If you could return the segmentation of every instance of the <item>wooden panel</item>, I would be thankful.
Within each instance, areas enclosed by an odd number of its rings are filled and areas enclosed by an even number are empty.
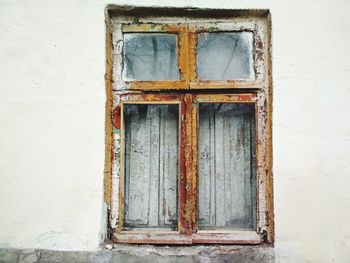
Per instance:
[[[178,157],[178,128],[179,110],[178,105],[153,105],[141,104],[137,105],[129,104],[124,105],[125,133],[125,163],[124,167],[125,171],[124,197],[124,227],[136,228],[159,227],[168,227],[175,228],[177,224],[177,197]]]
[[[228,103],[224,104],[219,103],[211,104],[200,104],[199,113],[199,198],[199,229],[231,228],[238,229],[251,229],[255,228],[256,222],[256,182],[255,159],[255,143],[254,104]]]

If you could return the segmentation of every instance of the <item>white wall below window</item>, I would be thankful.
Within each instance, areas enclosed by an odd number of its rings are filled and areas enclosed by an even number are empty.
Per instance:
[[[104,131],[105,87],[104,81],[105,65],[105,38],[104,9],[107,4],[194,6],[210,8],[269,8],[272,14],[273,50],[273,89],[274,94],[273,125],[275,213],[276,233],[276,257],[281,262],[347,262],[350,255],[350,92],[349,84],[350,68],[350,25],[348,15],[350,2],[345,0],[273,1],[257,1],[204,0],[195,2],[188,0],[173,1],[169,0],[115,1],[81,0],[62,1],[42,0],[1,0],[0,6],[0,247],[61,249],[66,250],[92,250],[98,247],[105,221],[103,209]]]

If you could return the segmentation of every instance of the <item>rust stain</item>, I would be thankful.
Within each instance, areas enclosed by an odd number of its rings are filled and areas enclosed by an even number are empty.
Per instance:
[[[115,129],[120,129],[120,116],[121,110],[120,106],[117,106],[113,111],[113,124]]]
[[[192,114],[191,118],[192,122],[191,132],[192,138],[192,167],[191,165],[192,171],[192,190],[191,188],[192,212],[191,220],[192,226],[192,230],[193,232],[197,232],[197,227],[198,209],[197,192],[197,188],[198,166],[198,146],[197,148],[198,142],[197,144],[198,136],[198,105],[195,101],[196,95],[192,95],[191,104],[192,102],[191,114]]]
[[[166,26],[166,31],[169,33],[179,33],[183,31],[184,26],[181,26],[173,24],[169,24],[167,25]]]
[[[255,54],[258,61],[262,61],[263,59],[263,54],[264,54],[263,50],[264,46],[263,42],[259,36],[257,42],[256,46],[256,50]]]

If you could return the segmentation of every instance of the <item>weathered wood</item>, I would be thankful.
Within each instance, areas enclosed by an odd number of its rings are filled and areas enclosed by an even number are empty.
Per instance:
[[[167,234],[151,233],[143,233],[145,234],[139,233],[135,234],[131,232],[132,233],[121,233],[112,235],[112,241],[118,243],[141,244],[145,243],[152,244],[163,244],[161,245],[170,244],[192,244],[192,240],[191,236],[184,235],[180,235],[176,232],[172,234],[171,233]]]
[[[106,45],[105,49],[106,55],[106,60],[105,64],[106,68],[105,79],[106,105],[105,103],[105,156],[104,177],[104,201],[107,205],[109,212],[105,211],[109,216],[107,219],[110,226],[114,228],[117,225],[110,215],[113,213],[109,213],[113,208],[114,204],[112,202],[112,170],[114,157],[113,150],[114,138],[112,122],[112,107],[113,103],[112,86],[112,72],[113,68],[112,66],[113,62],[112,49],[112,31],[110,21],[108,18],[105,22],[106,26],[106,39],[105,37]]]
[[[256,230],[264,242],[273,243],[274,235],[273,202],[272,171],[272,141],[271,137],[272,97],[272,83],[270,47],[271,42],[270,35],[271,26],[268,12],[258,15],[253,11],[246,16],[242,16],[229,18],[232,14],[223,15],[222,10],[217,12],[210,10],[206,17],[181,17],[177,9],[175,17],[163,17],[163,9],[158,14],[162,16],[158,18],[146,16],[143,8],[129,17],[121,15],[126,10],[115,13],[107,13],[107,18],[111,23],[111,29],[107,28],[107,32],[113,32],[112,39],[107,44],[113,57],[106,57],[114,64],[107,68],[106,84],[113,86],[113,104],[108,107],[107,115],[122,101],[137,101],[137,103],[154,103],[165,104],[169,101],[183,97],[186,93],[182,91],[176,95],[158,91],[191,89],[190,94],[195,102],[203,103],[228,102],[256,103],[256,138],[257,144],[256,155],[257,163],[255,168],[252,163],[252,169],[257,171],[257,185],[251,184],[251,199],[258,198],[258,209],[253,209],[252,213],[257,212],[259,216],[253,215],[252,218],[259,218]],[[204,81],[196,78],[196,44],[197,32],[243,31],[254,32],[254,69],[256,76],[255,81],[239,80],[217,81]],[[159,32],[176,33],[178,37],[178,51],[179,63],[182,79],[175,81],[134,81],[128,82],[122,79],[122,68],[123,32]],[[195,144],[196,128],[194,124],[197,114],[192,114],[192,133],[185,129],[181,129],[181,142],[186,145],[186,137],[190,136],[191,140],[193,160],[184,157],[180,166],[182,170],[182,186],[179,190],[184,196],[179,196],[178,225],[180,232],[189,234],[188,212],[192,209],[191,224],[195,233],[198,208],[196,197],[198,193],[196,166],[197,150]],[[123,205],[125,173],[124,169],[125,163],[123,159],[123,141],[118,134],[118,130],[114,129],[113,148],[113,163],[111,195],[111,228],[115,228],[115,222],[119,222],[121,227],[124,220],[123,214],[116,211],[121,209]],[[142,242],[148,243],[150,237],[157,234],[161,228],[150,227],[149,238],[145,237]],[[181,126],[185,126],[186,119],[189,115],[186,108],[181,116]],[[226,243],[214,235],[210,242],[219,243]],[[109,196],[108,176],[106,176],[106,196]],[[253,93],[247,94],[242,94],[240,88],[246,90],[251,89]],[[240,238],[233,235],[226,240],[236,241]],[[245,160],[250,159],[246,151],[241,157]],[[225,163],[230,162],[230,157],[224,155]],[[225,177],[225,185],[230,182],[230,177]],[[194,14],[202,11],[194,10],[189,13]],[[121,185],[122,189],[117,189],[114,185]],[[120,159],[121,169],[116,165]],[[243,180],[244,187],[248,187],[247,182]],[[230,88],[233,94],[226,94]],[[210,89],[213,93],[215,88],[215,94],[210,94]],[[106,117],[107,123],[112,121]],[[123,139],[123,132],[121,128],[121,136]],[[202,96],[204,88],[206,94]],[[230,206],[229,201],[225,205]],[[106,95],[111,99],[109,93]],[[251,137],[255,135],[252,131]],[[161,150],[159,156],[163,155]],[[108,142],[106,142],[108,152]],[[120,202],[118,206],[118,197]]]
[[[119,243],[123,243],[140,244],[144,243],[155,244],[213,244],[217,243],[228,244],[259,244],[263,242],[259,234],[253,231],[239,231],[222,233],[204,232],[200,231],[196,234],[192,234],[192,236],[184,235],[180,235],[177,233],[143,232],[145,233],[137,232],[139,233],[131,232],[125,232],[112,235],[112,241]]]
[[[183,80],[174,81],[170,80],[166,80],[164,81],[125,81],[125,87],[126,89],[135,90],[162,90],[181,89],[186,89],[188,86],[187,82]]]
[[[255,134],[254,115],[254,105],[250,104],[201,104],[199,111],[199,195],[199,228],[233,228],[254,229],[256,222],[256,211],[255,182],[256,173],[254,164],[255,160],[255,137],[251,134]]]
[[[187,180],[186,175],[186,160],[185,156],[187,135],[186,131],[188,126],[183,122],[186,118],[186,105],[184,95],[181,96],[180,117],[181,122],[180,125],[180,157],[179,155],[180,162],[179,167],[180,167],[179,190],[179,216],[178,229],[180,234],[184,234],[188,231],[186,231],[189,227],[188,223],[185,218],[185,214],[186,192],[186,184]]]
[[[192,102],[191,113],[191,121],[192,119],[191,125],[192,131],[191,129],[192,147],[192,171],[191,194],[191,200],[192,216],[191,220],[192,228],[192,232],[197,232],[198,228],[198,208],[197,210],[198,204],[198,185],[197,181],[198,175],[198,123],[198,105],[195,101],[195,94],[194,96],[193,94],[191,104]]]
[[[222,233],[212,232],[200,231],[196,234],[193,234],[192,239],[193,243],[202,244],[218,243],[227,244],[258,244],[262,243],[262,241],[260,235],[254,231],[239,231]]]
[[[185,147],[186,179],[185,186],[186,190],[185,201],[185,207],[184,216],[186,224],[186,234],[191,236],[192,232],[192,215],[193,205],[192,200],[193,196],[192,187],[193,178],[195,175],[193,167],[193,153],[192,122],[193,124],[192,115],[192,103],[193,99],[191,94],[186,94],[184,97],[185,113],[185,117],[184,121],[185,131],[184,137],[186,138],[185,143]]]
[[[215,89],[219,90],[226,89],[249,89],[258,90],[263,88],[264,82],[258,80],[254,81],[246,80],[248,81],[236,80],[227,80],[223,81],[219,80],[218,81],[208,80],[197,80],[190,82],[190,89]]]
[[[195,28],[193,25],[189,25],[189,30],[188,34],[189,40],[189,47],[188,45],[189,51],[188,49],[189,55],[189,62],[188,66],[189,74],[190,87],[191,87],[193,80],[194,82],[197,78],[197,62],[196,58],[197,54],[197,35],[195,32],[196,29]]]
[[[203,102],[213,103],[217,102],[218,103],[223,103],[221,102],[230,103],[236,102],[245,103],[253,103],[257,101],[257,97],[256,93],[239,93],[237,94],[196,94],[195,97],[195,101],[199,103],[205,103]]]
[[[125,173],[124,194],[125,198],[124,207],[124,226],[133,228],[142,227],[176,227],[177,221],[177,191],[178,159],[178,105],[144,105],[124,105],[125,131]]]

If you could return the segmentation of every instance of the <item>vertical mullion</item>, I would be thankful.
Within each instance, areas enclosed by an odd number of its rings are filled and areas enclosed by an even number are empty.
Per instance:
[[[179,127],[180,131],[180,150],[179,179],[179,194],[178,203],[179,201],[178,210],[178,230],[180,234],[185,234],[186,232],[185,208],[186,202],[186,161],[185,157],[186,151],[186,126],[185,122],[186,118],[186,106],[183,94],[181,97],[180,110],[179,123],[180,123]]]
[[[191,196],[192,190],[192,155],[192,140],[191,136],[192,132],[191,124],[192,112],[191,110],[192,106],[192,99],[191,95],[188,94],[181,96],[180,125],[180,165],[179,196],[179,221],[178,223],[179,233],[188,235],[192,235],[192,228],[191,224],[192,214],[192,200]],[[189,44],[190,46],[189,26],[188,25],[181,27],[179,37],[180,35],[179,44],[179,68],[184,80],[187,84],[187,88],[189,88],[191,78],[190,67],[190,58],[191,60]]]
[[[188,56],[189,62],[188,66],[189,68],[189,78],[190,84],[197,79],[197,58],[196,54],[197,44],[197,35],[196,30],[194,26],[189,26],[188,32],[189,44],[188,50],[189,54]]]
[[[191,171],[192,169],[192,189],[191,187],[192,194],[191,192],[192,198],[192,230],[193,232],[197,232],[198,228],[198,222],[197,224],[198,216],[198,195],[197,191],[198,181],[198,115],[199,117],[198,110],[198,104],[195,99],[195,95],[193,95],[193,98],[191,104],[192,105],[191,112],[191,122],[192,124],[191,128],[192,148],[192,159],[193,157]]]
[[[194,175],[193,172],[193,148],[192,125],[192,95],[187,93],[184,97],[185,105],[185,129],[186,133],[185,134],[186,138],[185,151],[186,173],[185,187],[186,191],[185,200],[185,212],[186,232],[187,236],[192,234],[192,223],[193,201],[193,195],[192,188]]]
[[[193,212],[194,211],[193,202],[195,197],[193,190],[194,167],[193,162],[194,157],[193,154],[193,145],[194,147],[192,124],[193,109],[192,104],[192,95],[186,94],[181,97],[181,112],[180,116],[181,126],[181,133],[180,156],[180,194],[179,203],[180,201],[179,210],[179,231],[181,234],[192,235],[192,220],[195,215]]]
[[[183,79],[187,84],[187,89],[189,86],[190,77],[189,64],[189,39],[188,26],[184,26],[180,28],[179,41],[179,50],[178,54],[179,58],[179,68],[182,75]]]

